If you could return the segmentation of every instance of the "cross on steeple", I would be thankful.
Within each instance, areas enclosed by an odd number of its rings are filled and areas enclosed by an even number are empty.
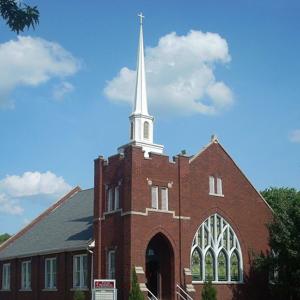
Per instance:
[[[140,23],[142,26],[143,22],[143,18],[145,18],[145,17],[142,13],[141,11],[138,15],[138,16],[140,19]]]

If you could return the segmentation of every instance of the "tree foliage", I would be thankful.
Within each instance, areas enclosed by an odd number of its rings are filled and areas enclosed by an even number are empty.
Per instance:
[[[36,6],[30,6],[26,4],[21,3],[21,1],[13,0],[0,0],[0,13],[2,17],[10,28],[13,31],[18,33],[22,31],[27,27],[28,30],[30,27],[34,28],[39,22],[39,12]]]
[[[213,287],[211,279],[208,279],[210,280],[204,282],[204,285],[202,291],[202,300],[217,300],[217,292],[215,288]]]
[[[258,258],[256,263],[259,268],[267,269],[270,273],[270,288],[273,295],[273,299],[291,300],[300,299],[300,192],[294,189],[284,188],[269,188],[261,193],[274,211],[274,219],[268,226],[270,236],[269,243],[271,251],[266,255]]]
[[[8,233],[3,233],[5,234],[1,234],[0,237],[0,245],[4,242],[11,237]]]
[[[84,292],[80,290],[76,290],[74,293],[74,295],[73,299],[76,300],[85,300],[85,296]]]
[[[132,274],[131,285],[131,289],[129,295],[129,300],[144,300],[144,296],[140,289],[139,284],[137,279],[137,275],[135,269],[133,268]]]

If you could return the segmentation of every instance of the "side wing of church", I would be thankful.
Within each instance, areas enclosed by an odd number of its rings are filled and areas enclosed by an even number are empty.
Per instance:
[[[268,233],[266,225],[272,218],[271,209],[214,136],[210,143],[194,156],[178,155],[171,160],[163,152],[163,146],[153,142],[154,119],[148,112],[144,56],[142,15],[141,15],[135,102],[133,112],[130,117],[130,142],[120,147],[117,154],[106,159],[100,156],[94,161],[94,189],[83,191],[77,187],[0,247],[0,300],[46,300],[50,299],[71,300],[76,290],[82,290],[89,300],[92,296],[93,279],[115,279],[119,299],[128,299],[132,269],[136,271],[141,290],[152,299],[177,299],[180,292],[186,299],[201,299],[201,291],[206,280],[211,279],[217,290],[219,299],[240,299],[244,299],[239,290],[248,282],[251,271],[251,254],[268,251]]]

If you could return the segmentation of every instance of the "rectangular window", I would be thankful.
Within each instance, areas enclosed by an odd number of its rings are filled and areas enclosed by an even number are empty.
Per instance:
[[[87,265],[87,255],[77,255],[73,256],[73,287],[79,289],[83,288],[87,288],[87,274],[88,270]]]
[[[10,265],[8,262],[7,264],[3,264],[2,275],[2,290],[10,290]]]
[[[55,289],[56,287],[56,258],[49,258],[45,259],[45,289]]]
[[[21,265],[21,289],[26,290],[30,290],[31,288],[31,261],[23,261]]]
[[[217,178],[217,194],[219,195],[223,195],[222,186],[222,179],[221,178]]]
[[[213,194],[214,196],[215,192],[215,178],[213,176],[209,176],[209,194]]]
[[[168,211],[168,188],[161,188],[161,209],[167,211]]]
[[[110,188],[108,189],[107,204],[107,211],[112,211],[113,209],[113,192],[112,188]]]
[[[108,279],[115,279],[115,250],[110,250],[108,253]]]
[[[114,209],[116,210],[120,208],[120,204],[119,193],[119,186],[117,186],[115,187],[114,196],[114,200],[115,198],[114,205]]]
[[[158,209],[158,187],[156,186],[152,186],[151,189],[151,207],[155,209]]]

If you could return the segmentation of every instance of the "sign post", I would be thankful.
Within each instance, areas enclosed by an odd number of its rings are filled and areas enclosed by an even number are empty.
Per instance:
[[[93,296],[93,300],[117,300],[117,293],[116,284],[115,280],[101,279],[95,279],[94,281]]]

